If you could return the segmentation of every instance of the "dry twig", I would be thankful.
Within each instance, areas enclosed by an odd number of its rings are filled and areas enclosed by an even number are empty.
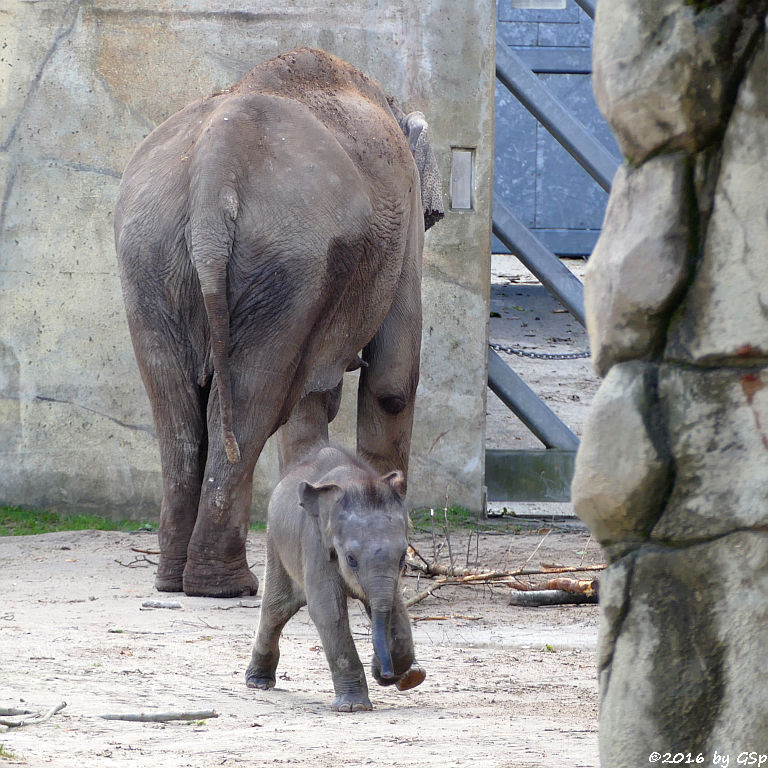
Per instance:
[[[145,554],[140,558],[136,558],[128,563],[124,563],[119,560],[115,560],[116,563],[121,566],[130,568],[154,566],[158,565],[158,563],[147,558]]]
[[[188,721],[201,720],[220,717],[214,710],[206,710],[204,711],[153,713],[147,713],[143,712],[139,713],[103,714],[99,718],[110,720],[120,720],[136,722],[166,722],[180,720]]]
[[[60,711],[67,706],[66,702],[62,702],[54,706],[44,713],[37,713],[21,712],[16,716],[4,718],[0,718],[0,725],[10,728],[17,728],[44,722],[48,720]]]

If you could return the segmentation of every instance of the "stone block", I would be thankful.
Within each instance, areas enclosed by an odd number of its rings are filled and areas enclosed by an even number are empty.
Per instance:
[[[585,423],[580,447],[576,459],[571,495],[575,513],[584,521],[612,559],[627,549],[646,539],[660,511],[669,483],[669,467],[661,436],[657,434],[658,409],[655,400],[656,367],[638,362],[631,362],[614,366],[597,392]]]
[[[622,151],[633,163],[639,163],[660,150],[683,150],[694,152],[717,140],[732,101],[732,91],[740,75],[740,66],[753,36],[760,28],[765,10],[765,2],[727,0],[698,7],[688,0],[612,0],[598,4],[593,49],[595,95],[598,105],[615,132]]]
[[[725,534],[733,530],[768,526],[768,370],[723,369],[706,371],[675,366],[661,366],[658,389],[661,412],[667,425],[669,449],[675,469],[675,477],[665,510],[652,531],[652,539],[679,543],[701,541]]]
[[[694,761],[700,752],[710,765],[715,751],[731,755],[731,765],[736,764],[737,754],[752,750],[764,753],[768,738],[768,690],[764,683],[768,662],[765,648],[768,641],[768,533],[738,532],[716,540],[682,549],[645,546],[632,555],[631,572],[617,569],[615,576],[627,596],[620,610],[611,616],[603,610],[601,634],[612,646],[602,653],[608,664],[601,672],[600,747],[601,765],[616,768],[634,768],[647,764],[651,752],[691,753]],[[609,568],[604,580],[609,583],[613,577]]]
[[[689,163],[683,155],[676,154],[654,158],[636,170],[621,165],[615,176],[602,231],[585,273],[585,310],[594,367],[601,376],[614,364],[623,360],[651,358],[663,349],[668,318],[690,276],[690,236],[691,200]]]
[[[768,68],[768,42],[764,39],[743,82],[723,142],[719,174],[715,187],[713,206],[700,263],[683,305],[670,328],[666,355],[668,359],[705,365],[768,361],[768,218],[766,214],[765,184],[768,172],[768,88],[765,81]]]

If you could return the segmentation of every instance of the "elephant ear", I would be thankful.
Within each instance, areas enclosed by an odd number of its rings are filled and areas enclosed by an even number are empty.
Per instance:
[[[380,480],[389,486],[397,496],[401,499],[405,498],[407,487],[406,480],[404,474],[399,470],[397,471],[393,471],[381,477]]]
[[[308,482],[301,482],[298,489],[299,499],[300,506],[305,509],[310,516],[315,517],[320,517],[321,511],[329,509],[340,501],[344,494],[344,490],[338,485],[334,483],[329,483],[321,485],[314,485]]]
[[[442,191],[442,180],[435,156],[430,143],[428,123],[423,113],[416,111],[406,114],[400,109],[392,98],[388,98],[388,102],[394,116],[407,139],[420,176],[420,181],[422,205],[426,230],[444,217],[444,209]]]

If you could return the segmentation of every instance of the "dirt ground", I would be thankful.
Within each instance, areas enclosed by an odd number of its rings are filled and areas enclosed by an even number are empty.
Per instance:
[[[68,706],[48,721],[0,733],[0,745],[14,757],[0,757],[0,764],[82,768],[162,766],[166,768],[286,764],[316,768],[335,766],[491,766],[499,768],[597,768],[596,606],[510,607],[508,586],[445,587],[412,608],[417,657],[428,673],[423,685],[404,694],[369,681],[374,712],[343,714],[331,712],[332,684],[319,640],[305,608],[288,624],[282,638],[278,686],[268,693],[245,688],[244,674],[259,613],[259,597],[224,600],[158,594],[152,587],[156,557],[135,550],[157,550],[157,535],[89,531],[0,538],[0,566],[3,600],[0,609],[0,706],[43,711],[65,700]],[[452,549],[457,562],[475,567],[508,569],[542,564],[578,565],[600,563],[603,555],[583,529],[532,527],[518,533],[484,532],[468,546],[467,534],[452,533]],[[193,722],[143,723],[100,719],[100,714],[215,710],[219,717]],[[369,623],[356,602],[351,608],[358,650],[366,666],[372,654]],[[264,533],[249,534],[249,562],[261,577],[264,557]],[[407,597],[423,590],[428,582],[409,575],[402,582]],[[142,608],[144,600],[177,599],[181,609]],[[432,535],[418,534],[413,543],[431,559]]]

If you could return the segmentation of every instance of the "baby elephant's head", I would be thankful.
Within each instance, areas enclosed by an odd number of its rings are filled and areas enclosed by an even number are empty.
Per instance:
[[[394,677],[387,640],[390,621],[407,550],[408,515],[404,504],[405,478],[401,472],[395,471],[381,477],[329,473],[317,486],[303,481],[299,488],[300,503],[309,514],[318,518],[321,533],[329,558],[337,560],[339,571],[350,592],[363,601],[371,616],[374,649],[381,663],[381,675],[385,679]]]

